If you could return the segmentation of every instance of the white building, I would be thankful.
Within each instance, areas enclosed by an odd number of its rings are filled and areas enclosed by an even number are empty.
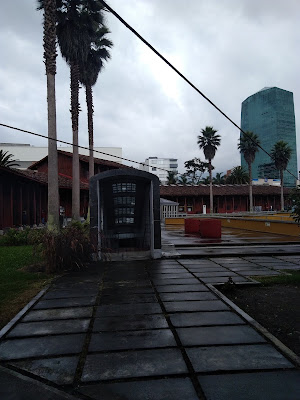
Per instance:
[[[48,147],[39,147],[33,146],[29,144],[9,143],[0,143],[0,149],[13,155],[12,159],[16,160],[19,166],[15,168],[26,169],[33,163],[40,160],[48,155]],[[114,161],[122,164],[122,160],[117,157],[122,157],[122,148],[118,147],[94,147],[94,157],[106,160]],[[58,146],[58,150],[60,150],[68,152],[72,152],[72,146],[62,147]],[[79,148],[79,154],[85,155],[89,155],[89,150]],[[102,152],[106,154],[102,154]]]
[[[177,173],[178,165],[178,160],[174,158],[166,158],[150,157],[145,160],[144,165],[142,164],[140,165],[140,169],[151,173],[157,175],[163,185],[167,183],[168,171],[171,171]]]

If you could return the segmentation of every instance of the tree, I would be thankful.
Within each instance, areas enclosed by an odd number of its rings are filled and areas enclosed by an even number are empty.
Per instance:
[[[225,182],[225,176],[221,173],[216,173],[215,179],[214,177],[213,179],[213,183],[216,184],[224,184]]]
[[[292,192],[289,198],[292,204],[292,216],[295,221],[299,226],[300,224],[300,186],[298,185]]]
[[[71,111],[73,137],[72,194],[72,217],[75,221],[80,219],[80,188],[79,165],[78,140],[78,123],[80,107],[79,104],[79,89],[80,65],[86,65],[89,54],[95,38],[95,33],[103,23],[104,19],[102,12],[103,7],[98,0],[57,0],[57,34],[59,46],[63,57],[70,67]]]
[[[176,179],[177,171],[168,171],[167,182],[168,185],[172,184],[176,184]]]
[[[189,160],[184,163],[184,165],[186,169],[186,174],[189,178],[189,182],[196,185],[200,183],[201,182],[201,178],[203,174],[208,168],[208,163],[203,162],[200,158],[195,157],[194,159]]]
[[[199,148],[203,150],[205,158],[208,160],[208,165],[210,184],[210,213],[213,213],[213,202],[212,179],[212,166],[211,161],[214,157],[217,149],[221,142],[221,137],[217,134],[217,130],[213,129],[214,128],[206,125],[206,128],[201,130],[201,135],[198,135],[198,139],[197,143],[199,146]]]
[[[16,162],[17,161],[11,158],[14,156],[6,151],[0,150],[0,167],[5,167],[9,168],[15,166],[19,166],[18,162],[17,164]]]
[[[249,176],[244,168],[240,166],[237,166],[233,168],[231,173],[226,179],[226,183],[229,184],[245,184],[249,183]]]
[[[245,160],[248,165],[249,179],[249,196],[250,212],[253,212],[253,206],[252,183],[252,163],[254,162],[256,153],[259,151],[260,141],[257,135],[249,131],[242,134],[238,144],[238,148],[243,156],[244,156]]]
[[[111,57],[108,48],[112,47],[113,43],[104,36],[110,32],[105,26],[100,26],[95,33],[95,38],[90,49],[86,62],[80,66],[80,82],[85,86],[86,92],[87,115],[88,123],[89,145],[89,179],[94,175],[94,163],[93,146],[94,142],[93,127],[93,114],[94,110],[93,105],[93,95],[92,88],[96,83],[99,74],[104,66],[104,61],[106,61]]]
[[[287,166],[290,159],[291,158],[292,150],[288,143],[284,141],[278,141],[273,147],[271,151],[271,157],[275,164],[276,169],[279,170],[280,174],[281,186],[281,210],[284,210],[284,205],[283,186],[284,182],[283,181],[283,171],[287,169]]]
[[[57,137],[56,126],[56,107],[55,86],[56,64],[56,59],[57,55],[56,50],[56,0],[38,0],[39,10],[44,9],[44,33],[43,37],[44,47],[44,57],[47,80],[47,96],[48,118],[48,162],[49,166],[48,171],[48,222],[47,220],[48,229],[53,230],[59,229],[59,199],[58,176],[58,168],[57,145],[56,141]]]
[[[178,177],[177,182],[178,184],[185,185],[189,183],[189,177],[187,173],[183,173],[185,174],[182,174]]]

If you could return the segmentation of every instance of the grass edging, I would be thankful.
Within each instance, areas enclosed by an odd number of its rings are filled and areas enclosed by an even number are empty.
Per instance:
[[[50,284],[44,288],[28,303],[24,306],[22,310],[18,312],[15,317],[4,326],[0,331],[0,339],[17,323],[30,308],[34,305],[36,301],[40,299],[49,288]]]
[[[243,318],[253,327],[260,333],[268,339],[275,347],[279,349],[281,353],[291,360],[297,367],[300,367],[300,358],[290,349],[285,345],[265,328],[255,320],[251,316],[246,313],[234,303],[230,300],[213,285],[211,284],[207,284],[207,287],[211,290],[236,312]]]

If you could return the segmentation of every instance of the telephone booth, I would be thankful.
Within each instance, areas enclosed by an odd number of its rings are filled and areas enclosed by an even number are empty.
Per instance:
[[[101,260],[115,260],[161,258],[160,203],[159,180],[155,175],[143,171],[127,168],[106,171],[94,176],[90,180],[90,194],[91,236],[97,250],[97,258]]]

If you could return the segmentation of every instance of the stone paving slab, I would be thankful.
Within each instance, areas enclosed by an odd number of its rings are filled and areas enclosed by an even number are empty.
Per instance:
[[[276,270],[300,270],[300,265],[289,266],[285,266],[279,265],[281,266],[274,266],[273,268]]]
[[[229,371],[257,370],[270,369],[294,368],[293,364],[289,361],[269,344],[255,344],[253,345],[216,346],[208,347],[188,348],[186,350],[196,372]]]
[[[228,281],[228,277],[214,277],[204,278],[204,277],[199,279],[205,283],[213,283],[211,284],[218,283],[224,283]],[[249,280],[243,277],[239,276],[233,276],[232,278],[233,282],[249,282]]]
[[[74,298],[85,297],[96,296],[97,294],[99,289],[98,288],[90,290],[86,291],[81,290],[83,289],[77,290],[79,289],[74,290],[70,289],[71,290],[52,290],[47,292],[42,298],[44,300],[52,299],[69,298]]]
[[[132,294],[149,294],[154,293],[154,289],[151,286],[139,288],[135,287],[125,288],[120,287],[112,289],[113,288],[104,288],[102,291],[102,295],[110,295],[113,293],[117,295],[123,295],[121,294],[127,295],[129,291],[131,295]]]
[[[270,269],[253,264],[249,266],[232,266],[228,267],[229,270],[234,271],[239,271],[242,275],[243,271],[252,270],[259,271],[263,271],[267,272],[271,270]]]
[[[96,354],[88,355],[84,368],[81,381],[84,382],[125,378],[168,375],[187,373],[188,371],[179,349],[155,349],[153,350],[144,350],[102,354]]]
[[[133,295],[129,294],[125,295],[115,295],[111,294],[113,295],[108,295],[102,296],[100,300],[100,304],[117,304],[144,303],[152,303],[157,302],[157,298],[156,298],[155,294],[139,294]]]
[[[208,272],[206,273],[213,272],[219,272],[228,271],[228,269],[221,266],[217,267],[200,267],[194,268],[196,267],[189,268],[188,266],[188,270],[193,273]]]
[[[84,334],[72,334],[70,335],[61,335],[33,338],[17,339],[5,340],[0,343],[0,360],[10,360],[35,357],[55,356],[80,353],[82,349],[85,336]]]
[[[158,303],[141,303],[139,304],[135,304],[101,305],[97,307],[96,315],[97,317],[112,316],[132,315],[143,314],[157,314],[162,313],[161,308]]]
[[[226,270],[227,271],[215,272],[199,272],[195,273],[196,276],[201,278],[210,277],[229,277],[229,276],[233,277],[236,276],[234,277],[240,276],[233,272]]]
[[[182,313],[170,314],[170,318],[172,323],[175,327],[202,326],[213,325],[230,325],[245,324],[244,320],[243,320],[236,314],[230,311],[216,311],[214,312],[196,312]]]
[[[230,375],[220,375],[200,376],[198,379],[203,390],[207,400],[262,400],[293,400],[300,399],[300,371],[277,371],[275,372],[261,372],[245,373]]]
[[[155,285],[156,286],[163,286],[176,284],[179,285],[183,285],[196,284],[200,282],[195,278],[190,275],[191,276],[190,278],[180,279],[154,279],[153,282]]]
[[[134,330],[151,329],[155,329],[168,328],[167,322],[164,316],[160,314],[154,314],[152,315],[126,315],[114,317],[109,317],[95,318],[93,327],[93,331],[115,331]]]
[[[82,386],[78,391],[96,400],[112,399],[133,400],[197,400],[198,398],[190,378],[168,378],[166,379],[161,379],[142,381],[92,385]]]
[[[186,275],[189,276],[189,272],[187,271],[182,267],[179,270],[179,268],[175,270],[176,269],[158,270],[150,270],[149,272],[152,277],[158,276],[167,277],[165,278],[171,277],[175,277],[173,278],[179,277],[179,278]]]
[[[66,308],[58,309],[36,310],[31,311],[27,314],[26,314],[22,321],[26,322],[33,321],[39,321],[56,320],[63,319],[88,318],[92,316],[93,311],[92,307],[81,307],[83,308],[77,307],[79,308]]]
[[[160,294],[160,298],[164,301],[187,301],[206,300],[219,300],[219,297],[210,292],[194,292],[186,293],[188,292],[184,292],[182,293],[162,293]]]
[[[196,346],[217,345],[234,344],[257,343],[262,343],[266,340],[260,335],[252,328],[248,326],[242,325],[236,326],[220,326],[198,327],[178,328],[176,329],[181,341],[184,346]]]
[[[148,281],[104,281],[103,287],[106,288],[116,289],[121,288],[125,289],[128,288],[144,288],[151,287],[151,283],[150,280],[146,280]]]
[[[152,280],[156,280],[157,279],[162,280],[166,280],[173,279],[182,280],[192,278],[192,277],[191,273],[187,272],[180,274],[163,274],[159,273],[155,274],[152,274]]]
[[[188,285],[175,285],[159,286],[156,288],[158,292],[163,293],[167,293],[186,292],[192,292],[209,291],[209,289],[204,285],[200,283],[196,283],[198,284]]]
[[[7,336],[7,338],[16,337],[21,337],[43,335],[59,334],[70,333],[82,333],[87,331],[89,325],[90,319],[79,319],[75,320],[63,320],[51,321],[29,322],[15,325],[17,326],[11,330]]]
[[[229,310],[229,307],[223,302],[219,300],[208,301],[204,300],[202,301],[192,301],[164,302],[164,306],[165,306],[167,312],[177,312],[208,311],[214,311]]]
[[[244,271],[240,271],[241,274],[245,276],[271,276],[280,275],[280,273],[276,271],[268,270],[246,270]]]
[[[155,330],[142,330],[115,332],[105,332],[92,334],[91,340],[89,348],[89,352],[109,351],[116,350],[146,349],[148,348],[171,347],[177,346],[171,330],[167,329]]]
[[[79,356],[74,356],[70,357],[58,357],[45,359],[33,360],[20,361],[10,362],[9,364],[13,366],[26,371],[50,381],[60,385],[72,384],[73,382],[77,366],[79,360]]]
[[[94,305],[96,300],[96,296],[91,296],[89,297],[71,298],[61,299],[45,300],[41,300],[32,308],[35,309],[51,309],[55,308],[78,307]]]

